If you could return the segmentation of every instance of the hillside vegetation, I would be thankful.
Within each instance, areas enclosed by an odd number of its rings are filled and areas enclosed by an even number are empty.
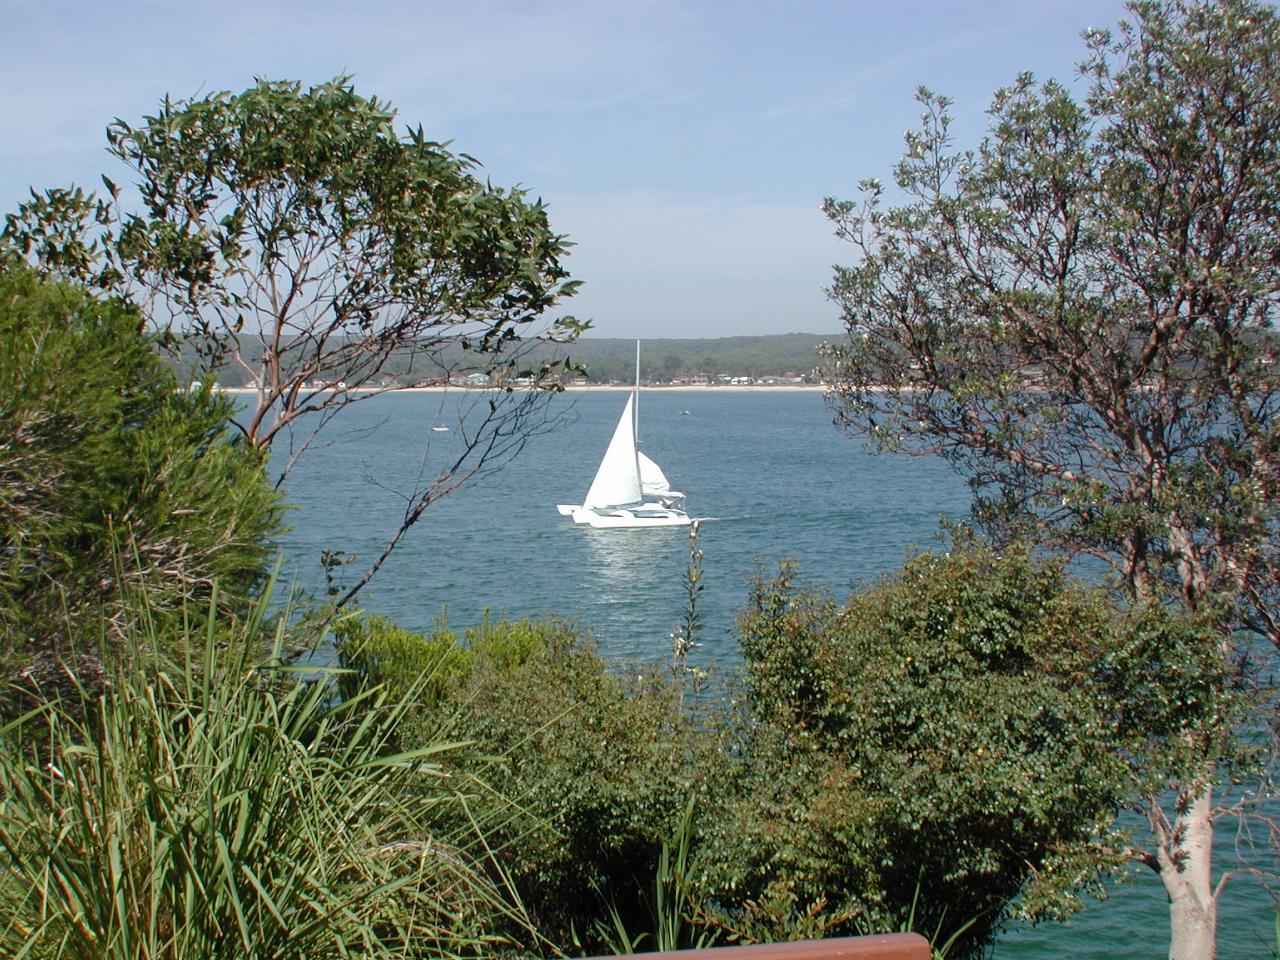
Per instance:
[[[819,361],[818,346],[830,337],[818,334],[794,333],[780,335],[682,339],[672,338],[641,340],[642,379],[651,382],[668,382],[677,377],[704,375],[712,379],[720,376],[761,378],[788,374],[810,378]],[[526,346],[512,364],[512,376],[544,364],[558,364],[567,358],[585,369],[585,377],[589,383],[630,382],[635,376],[635,339],[618,338],[583,338],[571,344]],[[402,383],[445,378],[469,367],[468,358],[459,350],[437,352],[431,356],[402,350],[392,355],[382,371],[386,377]],[[220,385],[232,387],[248,385],[243,370],[226,364],[216,372]],[[179,375],[191,378],[197,348],[191,344],[177,362]]]
[[[668,381],[677,376],[703,374],[713,378],[719,375],[758,377],[784,375],[810,376],[818,362],[818,346],[828,338],[819,334],[793,333],[782,335],[687,339],[646,339],[641,342],[641,375],[644,380]],[[584,338],[567,348],[568,356],[586,367],[590,382],[629,381],[634,378],[635,340],[615,338]]]

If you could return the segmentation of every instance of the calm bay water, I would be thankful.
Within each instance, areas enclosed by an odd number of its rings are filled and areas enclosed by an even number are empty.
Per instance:
[[[712,518],[702,526],[704,645],[693,658],[724,679],[738,662],[732,624],[752,574],[793,558],[800,563],[801,579],[829,585],[836,596],[897,568],[911,549],[937,546],[938,517],[965,515],[970,499],[966,485],[941,462],[871,455],[836,431],[818,393],[662,391],[641,394],[641,448],[664,468],[675,488],[686,491],[691,515]],[[426,630],[442,615],[457,628],[477,622],[488,608],[495,614],[572,617],[591,631],[600,650],[618,661],[668,658],[670,632],[684,609],[682,576],[688,561],[687,529],[590,530],[557,515],[554,504],[581,502],[626,399],[623,392],[591,392],[556,398],[569,413],[564,427],[534,440],[505,470],[431,506],[362,596],[362,605],[413,629]],[[418,393],[376,397],[347,410],[325,434],[327,443],[308,452],[288,479],[292,531],[285,539],[286,575],[305,588],[319,587],[321,550],[342,550],[359,556],[352,569],[375,557],[405,508],[395,490],[408,490],[423,467],[431,474],[460,440],[455,432],[431,433],[431,423],[452,424],[457,395]],[[1002,960],[1058,957],[1101,958],[1166,956],[1168,917],[1163,890],[1153,876],[1140,875],[1067,925],[1011,928],[994,952]],[[1269,897],[1246,879],[1230,887],[1221,908],[1220,958],[1231,960],[1265,956],[1274,939]]]
[[[715,662],[733,662],[732,617],[743,603],[748,575],[787,559],[800,561],[802,576],[832,584],[836,592],[898,566],[912,545],[933,545],[940,513],[964,514],[969,501],[967,487],[939,462],[868,456],[833,429],[820,395],[808,391],[789,394],[646,391],[641,400],[640,445],[688,495],[691,515],[714,518],[703,524],[705,656]],[[570,410],[564,428],[534,439],[504,471],[430,507],[362,597],[363,604],[416,629],[427,629],[446,606],[451,624],[476,622],[486,607],[515,616],[554,613],[577,617],[610,657],[652,659],[666,654],[669,634],[682,610],[682,575],[688,562],[687,529],[591,530],[557,515],[555,503],[581,502],[626,400],[623,392],[590,392],[559,397]],[[316,581],[320,550],[338,548],[372,559],[404,510],[402,499],[377,485],[403,490],[411,485],[421,465],[423,444],[430,442],[429,467],[452,451],[458,435],[428,432],[432,423],[451,423],[452,398],[425,393],[382,396],[346,411],[338,441],[308,453],[288,480],[288,497],[296,505],[286,551],[304,582]]]

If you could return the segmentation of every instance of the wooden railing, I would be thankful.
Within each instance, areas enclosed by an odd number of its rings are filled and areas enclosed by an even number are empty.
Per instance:
[[[927,940],[915,932],[743,946],[734,946],[658,953],[636,954],[646,960],[747,960],[931,960],[931,951]]]

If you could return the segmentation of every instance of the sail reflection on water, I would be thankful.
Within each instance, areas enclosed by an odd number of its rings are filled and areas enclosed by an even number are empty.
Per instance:
[[[629,655],[652,660],[656,651],[665,651],[666,634],[655,636],[643,625],[652,621],[654,611],[670,606],[672,625],[678,620],[681,588],[682,556],[687,544],[687,531],[676,526],[657,530],[628,531],[581,529],[581,542],[587,564],[582,586],[592,595],[592,603],[597,612],[592,626],[610,639],[610,647],[617,649],[621,640]]]

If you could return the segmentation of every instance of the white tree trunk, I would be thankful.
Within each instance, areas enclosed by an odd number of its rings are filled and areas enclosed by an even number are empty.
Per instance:
[[[1171,830],[1158,845],[1157,855],[1161,877],[1169,897],[1171,926],[1170,960],[1214,960],[1216,949],[1216,902],[1212,880],[1212,848],[1213,844],[1212,787],[1206,784],[1202,793],[1175,816]]]

